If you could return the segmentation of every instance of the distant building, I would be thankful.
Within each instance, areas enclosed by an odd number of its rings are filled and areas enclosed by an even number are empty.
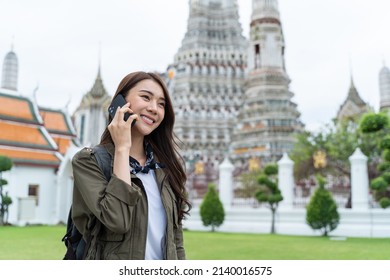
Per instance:
[[[58,205],[66,204],[63,212],[69,211],[71,195],[58,196],[58,170],[69,149],[77,146],[77,137],[69,115],[66,111],[46,108],[39,108],[33,99],[23,96],[17,90],[17,55],[13,52],[7,54],[3,64],[2,83],[0,90],[0,155],[9,157],[13,163],[13,167],[10,171],[2,173],[8,184],[4,186],[4,190],[12,198],[13,202],[10,206],[8,222],[15,224],[35,223],[40,224],[52,224],[58,222]],[[67,182],[71,181],[69,174],[63,176]],[[68,188],[67,192],[71,194],[71,188]]]
[[[380,98],[380,110],[390,109],[390,72],[389,68],[385,65],[384,64],[381,70],[380,69],[379,78]]]
[[[290,80],[286,72],[285,61],[285,44],[277,0],[252,0],[252,13],[250,27],[250,42],[248,66],[249,73],[245,82],[245,92],[242,105],[234,129],[233,142],[231,148],[231,157],[237,167],[243,171],[251,169],[255,166],[261,167],[262,162],[275,162],[281,158],[283,153],[291,150],[295,141],[294,134],[303,131],[303,125],[299,119],[300,114],[295,103],[291,100],[294,95],[289,89]]]
[[[83,96],[80,104],[73,114],[72,118],[81,144],[83,146],[93,146],[99,143],[102,134],[107,125],[108,119],[108,108],[112,98],[107,92],[103,84],[100,72],[100,67],[99,65],[98,73],[93,86],[90,91]]]
[[[354,84],[352,77],[351,78],[351,82],[347,97],[343,103],[340,107],[337,114],[337,120],[339,121],[347,119],[358,119],[364,114],[368,112],[373,110],[360,96]]]
[[[5,56],[3,64],[2,73],[1,88],[6,89],[17,91],[18,89],[18,59],[16,54],[13,50],[13,46],[10,51]]]
[[[182,142],[181,148],[188,166],[189,184],[200,194],[207,190],[207,183],[214,182],[218,179],[218,166],[228,152],[231,141],[231,136],[239,109],[243,101],[244,84],[247,59],[248,42],[242,34],[242,29],[239,19],[237,0],[190,0],[189,5],[189,15],[187,29],[181,46],[175,56],[174,61],[168,68],[168,72],[173,75],[169,81],[169,87],[175,110],[176,120],[174,129],[177,136]]]

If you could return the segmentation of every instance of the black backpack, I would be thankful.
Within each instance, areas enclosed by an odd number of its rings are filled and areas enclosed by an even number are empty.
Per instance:
[[[67,249],[63,260],[80,260],[84,259],[87,251],[85,248],[88,248],[91,242],[92,236],[83,237],[74,224],[72,218],[72,207],[68,213],[67,229],[66,233],[62,239]],[[111,163],[112,159],[106,148],[98,145],[92,148],[100,168],[108,181],[110,180],[112,172],[111,167]],[[93,225],[89,228],[94,228],[94,231],[98,233],[100,230],[101,224],[98,219],[95,217],[91,224]]]

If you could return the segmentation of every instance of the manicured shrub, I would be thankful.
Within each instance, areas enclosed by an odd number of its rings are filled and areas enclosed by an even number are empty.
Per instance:
[[[325,189],[325,180],[322,176],[318,175],[317,179],[319,186],[315,191],[309,202],[307,206],[306,219],[307,224],[314,230],[321,230],[323,236],[328,236],[328,233],[336,229],[339,223],[340,218],[339,214],[337,210],[337,205],[334,200],[331,193]]]
[[[211,226],[211,231],[215,231],[215,228],[218,227],[223,223],[225,215],[223,205],[219,198],[216,188],[215,184],[209,184],[207,193],[204,198],[200,207],[200,215],[204,226]]]

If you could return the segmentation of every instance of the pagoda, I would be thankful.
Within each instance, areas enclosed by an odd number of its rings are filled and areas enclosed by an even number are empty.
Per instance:
[[[294,94],[289,90],[290,79],[286,72],[285,61],[285,43],[277,0],[252,0],[252,13],[250,27],[250,42],[248,64],[248,75],[246,79],[243,103],[237,119],[237,124],[233,133],[233,141],[230,156],[236,167],[243,171],[255,168],[260,168],[266,162],[275,162],[281,158],[284,153],[292,149],[294,142],[294,134],[303,130],[303,125],[299,119],[300,115],[297,109],[297,105],[292,101]]]
[[[181,45],[175,56],[174,61],[167,69],[170,74],[169,87],[176,115],[174,130],[181,142],[181,150],[186,161],[189,181],[197,195],[205,190],[208,182],[215,182],[218,178],[218,166],[228,151],[231,140],[231,135],[243,98],[245,75],[247,64],[247,55],[248,43],[242,32],[236,0],[190,0],[189,8],[188,28]]]

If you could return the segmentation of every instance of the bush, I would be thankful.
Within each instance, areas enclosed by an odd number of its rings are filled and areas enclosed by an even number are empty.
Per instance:
[[[380,144],[380,148],[384,150],[386,149],[390,149],[390,136],[388,135],[386,136],[382,139]]]
[[[324,178],[320,176],[317,176],[317,180],[319,184],[319,186],[315,191],[307,206],[306,221],[311,228],[315,230],[320,230],[323,232],[323,236],[327,236],[329,232],[330,232],[337,228],[340,218],[339,214],[337,210],[337,206],[330,192],[324,188],[325,182]]]
[[[387,181],[382,177],[378,177],[374,179],[373,179],[370,186],[373,190],[378,191],[382,191],[386,189],[388,185]]]
[[[390,206],[390,199],[387,197],[382,197],[379,202],[381,207],[384,208],[386,208]]]
[[[5,156],[0,155],[0,207],[0,225],[2,225],[7,224],[8,210],[9,205],[12,204],[12,199],[8,195],[3,193],[3,186],[8,184],[7,180],[3,179],[2,172],[7,171],[8,171],[12,168],[13,164],[11,159]]]
[[[275,164],[267,164],[264,168],[264,174],[269,175],[267,176],[277,175],[278,173],[278,166]]]
[[[377,167],[378,171],[382,172],[389,171],[390,169],[390,163],[388,162],[384,162],[380,163]]]
[[[380,113],[379,114],[373,113],[366,113],[362,118],[360,125],[360,127],[363,133],[369,133],[376,132],[388,126],[388,121],[389,123],[388,117],[387,115]]]
[[[383,158],[386,162],[390,162],[390,150],[387,149],[383,151]]]
[[[389,185],[390,183],[390,172],[384,172],[381,176]]]
[[[373,113],[365,114],[362,118],[362,120],[360,124],[360,128],[363,133],[381,132],[381,134],[373,134],[372,136],[378,139],[378,146],[382,152],[382,162],[376,166],[379,173],[381,174],[371,181],[370,187],[373,191],[373,196],[379,203],[381,207],[386,208],[390,206],[390,194],[389,190],[390,178],[390,142],[389,117],[386,112],[382,112],[377,114]],[[378,136],[383,135],[385,136]]]
[[[215,231],[215,227],[219,227],[223,223],[225,215],[223,206],[220,200],[214,184],[209,184],[208,191],[205,196],[200,207],[200,215],[204,226],[211,226],[211,231]]]

